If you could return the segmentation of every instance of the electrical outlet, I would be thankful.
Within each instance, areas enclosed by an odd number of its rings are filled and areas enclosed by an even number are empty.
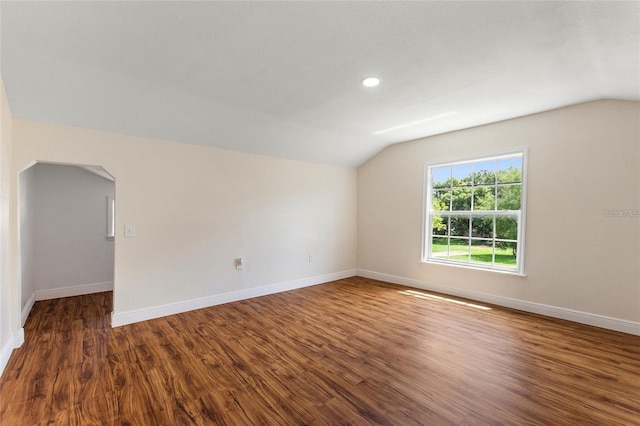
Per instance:
[[[125,238],[131,238],[135,237],[136,231],[135,225],[133,224],[126,224],[125,226],[125,230],[124,234]]]
[[[239,257],[241,258],[236,258],[234,264],[235,262],[235,269],[238,270],[243,270],[244,266],[244,262],[243,258]]]
[[[315,259],[314,260],[314,256],[313,254],[309,254],[308,257],[308,261],[309,263],[313,263]]]

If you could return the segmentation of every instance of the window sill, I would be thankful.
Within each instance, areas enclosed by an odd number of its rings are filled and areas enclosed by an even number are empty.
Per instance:
[[[481,267],[470,264],[466,264],[446,261],[441,261],[430,259],[420,260],[420,263],[436,265],[447,266],[480,271],[497,273],[515,276],[523,277],[527,277],[527,274],[516,270],[510,270],[497,268],[493,268]]]

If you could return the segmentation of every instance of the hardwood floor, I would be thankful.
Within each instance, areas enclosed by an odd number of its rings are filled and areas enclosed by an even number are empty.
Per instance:
[[[504,424],[523,425],[640,425],[640,337],[629,335],[356,277],[316,286],[110,329],[111,293],[37,302],[25,326],[26,343],[14,352],[0,381],[0,425],[192,425],[297,425],[301,424],[464,425]]]

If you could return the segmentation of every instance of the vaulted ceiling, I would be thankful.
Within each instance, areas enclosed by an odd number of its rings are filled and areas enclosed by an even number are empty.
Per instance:
[[[640,2],[4,2],[0,2],[1,28],[1,70],[14,117],[338,165],[358,166],[390,144],[602,98],[640,100]],[[362,87],[361,79],[376,75],[382,82],[375,88]]]

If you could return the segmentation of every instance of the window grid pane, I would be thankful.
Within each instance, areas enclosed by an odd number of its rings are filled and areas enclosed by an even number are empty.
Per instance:
[[[431,202],[428,208],[429,214],[427,251],[426,255],[427,259],[472,265],[492,269],[506,269],[513,270],[518,268],[518,257],[520,214],[522,191],[522,154],[467,162],[428,168],[432,184],[428,188]]]

